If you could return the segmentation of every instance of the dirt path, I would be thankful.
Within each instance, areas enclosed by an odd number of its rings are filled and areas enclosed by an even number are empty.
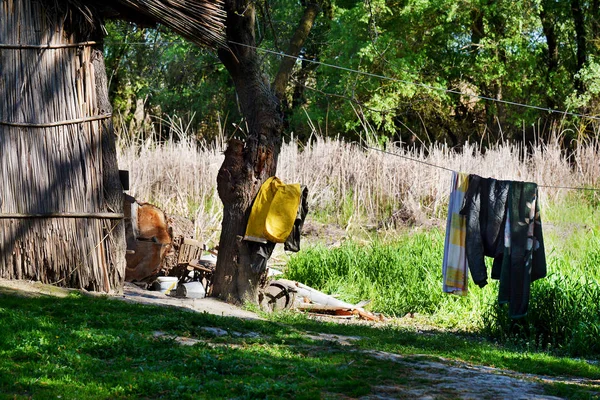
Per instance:
[[[415,361],[415,356],[407,357],[395,354],[375,351],[367,351],[366,354],[378,359],[390,360],[410,370],[411,383],[404,386],[373,387],[374,392],[381,391],[375,395],[366,397],[363,399],[395,399],[399,398],[426,399],[454,398],[463,399],[504,399],[508,400],[525,399],[562,399],[558,397],[543,395],[543,389],[540,383],[547,379],[541,376],[520,374],[515,372],[482,366],[462,364],[440,358],[439,361]],[[414,381],[422,383],[418,385],[413,384]]]
[[[509,370],[477,365],[426,355],[412,355],[406,356],[380,351],[356,350],[368,357],[391,361],[398,365],[403,375],[408,376],[408,383],[404,385],[382,386],[374,386],[370,395],[361,397],[361,400],[416,399],[424,400],[435,399],[454,399],[477,400],[483,399],[498,400],[545,399],[550,400],[563,398],[543,394],[542,383],[555,383],[559,382],[568,385],[584,385],[598,389],[597,398],[600,398],[600,380],[592,380],[577,378],[555,377],[521,373]],[[315,340],[322,340],[335,342],[343,346],[350,346],[354,340],[360,340],[360,337],[320,334],[307,336]]]
[[[216,315],[234,317],[248,319],[261,319],[254,313],[234,306],[214,298],[193,299],[169,297],[157,291],[151,291],[142,289],[132,284],[126,283],[122,294],[118,295],[108,295],[112,298],[129,302],[135,303],[186,308],[201,312],[205,312]],[[65,297],[72,292],[80,292],[82,291],[71,289],[66,289],[30,281],[6,280],[0,279],[0,291],[2,287],[20,291],[24,295],[32,295],[41,294],[59,297]],[[100,294],[85,292],[81,292],[94,296],[104,296]]]
[[[166,296],[162,292],[145,290],[134,285],[126,283],[123,294],[119,296],[114,296],[114,298],[130,302],[148,304],[188,308],[200,312],[205,312],[216,315],[241,318],[246,319],[261,319],[256,313],[248,311],[211,297],[199,299],[178,298]]]

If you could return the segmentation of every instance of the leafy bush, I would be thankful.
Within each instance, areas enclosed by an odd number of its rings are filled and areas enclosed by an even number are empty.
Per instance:
[[[587,356],[600,354],[600,284],[596,280],[588,278],[579,279],[559,273],[554,273],[546,278],[535,282],[532,287],[530,307],[528,315],[521,319],[511,320],[507,315],[506,308],[497,304],[490,304],[483,317],[483,331],[489,336],[502,342],[510,341],[519,342],[532,348],[541,349],[548,349],[573,356]]]

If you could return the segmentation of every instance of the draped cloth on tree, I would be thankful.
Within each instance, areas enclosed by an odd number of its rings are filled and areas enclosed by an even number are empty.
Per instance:
[[[262,272],[266,267],[266,262],[270,257],[276,243],[285,243],[285,250],[299,252],[300,235],[303,223],[308,211],[307,198],[307,189],[299,184],[284,184],[278,177],[271,177],[264,182],[255,198],[248,221],[244,238],[248,244],[251,255],[251,268],[256,272]]]

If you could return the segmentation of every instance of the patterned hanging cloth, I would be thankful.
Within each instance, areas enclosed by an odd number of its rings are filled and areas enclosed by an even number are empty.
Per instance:
[[[468,277],[468,265],[465,251],[466,231],[466,217],[460,214],[464,198],[468,188],[468,174],[460,173],[452,171],[452,175],[451,190],[449,202],[444,250],[443,264],[442,268],[443,276],[443,291],[447,293],[451,293],[464,296],[468,291],[467,283]]]

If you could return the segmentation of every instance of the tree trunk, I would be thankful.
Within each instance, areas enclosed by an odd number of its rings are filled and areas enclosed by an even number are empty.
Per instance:
[[[283,124],[279,101],[261,70],[259,58],[254,48],[255,44],[254,28],[255,18],[255,8],[254,3],[241,0],[231,0],[226,3],[227,13],[227,36],[231,51],[219,50],[219,57],[228,70],[234,82],[242,114],[245,118],[247,131],[245,141],[234,139],[229,142],[224,161],[217,176],[217,188],[224,207],[224,212],[219,247],[219,253],[214,280],[213,295],[230,302],[239,302],[248,301],[256,303],[258,299],[258,286],[266,271],[253,271],[250,267],[251,251],[246,242],[242,241],[252,202],[260,187],[267,178],[275,174],[280,149]]]
[[[281,63],[274,82],[274,87],[276,95],[281,99],[283,99],[285,95],[285,91],[291,75],[292,70],[296,62],[295,56],[297,57],[309,34],[316,18],[321,9],[319,5],[315,3],[308,3],[302,18],[290,42],[287,54],[293,56],[294,57],[285,57],[284,58]]]
[[[213,285],[213,295],[234,303],[247,301],[257,303],[259,286],[267,271],[252,268],[251,261],[257,250],[257,244],[242,241],[253,201],[263,182],[275,174],[282,141],[283,126],[283,114],[280,102],[296,60],[289,58],[284,59],[275,80],[274,87],[270,86],[268,78],[262,73],[260,60],[255,49],[255,4],[250,0],[228,0],[225,5],[227,12],[227,28],[226,33],[230,50],[219,50],[219,57],[232,77],[247,130],[245,140],[233,139],[229,142],[224,161],[217,176],[217,189],[224,206],[224,212],[219,247],[219,253]],[[320,9],[316,4],[309,3],[289,45],[289,54],[296,57],[304,44]]]
[[[591,40],[597,42],[600,38],[600,0],[593,0],[591,6],[591,10],[589,14],[591,21]]]
[[[307,82],[313,72],[317,69],[319,65],[314,63],[303,61],[301,67],[296,76],[292,95],[292,99],[290,107],[289,107],[291,111],[301,106],[305,103],[305,97],[304,95],[306,87]]]
[[[549,1],[544,1],[539,14],[548,48],[546,63],[547,67],[546,77],[546,81],[550,86],[552,83],[552,77],[557,72],[559,60],[559,55],[558,42],[555,29],[555,22],[551,13]],[[547,102],[548,107],[554,109],[556,106],[556,102],[554,96],[548,95]]]
[[[481,39],[485,37],[485,28],[483,16],[484,16],[482,11],[475,8],[471,10],[471,27],[470,25],[471,33],[471,39],[472,45],[471,45],[474,56],[479,53],[479,46]]]

